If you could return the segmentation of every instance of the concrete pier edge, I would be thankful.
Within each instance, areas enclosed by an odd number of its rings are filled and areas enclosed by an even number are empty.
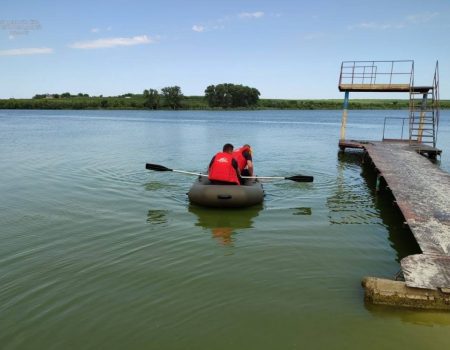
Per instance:
[[[440,310],[450,311],[450,289],[441,289],[435,290],[407,287],[405,282],[373,277],[366,277],[361,281],[365,292],[365,301],[375,304],[421,309]]]

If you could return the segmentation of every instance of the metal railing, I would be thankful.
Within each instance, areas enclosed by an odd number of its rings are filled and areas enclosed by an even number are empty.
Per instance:
[[[388,119],[402,120],[401,135],[399,140],[408,140],[403,138],[405,121],[410,119],[406,117],[385,117],[384,121],[383,130],[383,135],[382,139],[383,141],[387,139],[385,136],[386,130],[386,123]],[[391,139],[393,138],[388,138]]]
[[[346,84],[352,85],[355,84],[365,84],[369,85],[380,84],[393,85],[400,84],[411,85],[414,67],[414,60],[397,60],[395,61],[343,61],[341,64],[341,68],[339,82],[339,86]]]
[[[439,66],[438,61],[436,61],[435,72],[433,82],[433,94],[432,98],[433,100],[434,120],[434,139],[433,146],[436,147],[438,131],[439,127],[440,109],[440,102],[439,81]]]

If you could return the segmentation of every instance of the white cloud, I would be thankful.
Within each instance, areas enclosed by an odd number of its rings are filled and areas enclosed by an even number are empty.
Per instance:
[[[245,12],[238,14],[238,17],[242,19],[255,19],[260,18],[264,16],[264,12],[258,11],[256,12],[251,12],[253,13],[247,12]]]
[[[193,25],[192,28],[193,31],[198,32],[203,32],[205,31],[205,27],[202,25]]]
[[[137,36],[127,38],[120,38],[122,37],[114,38],[106,38],[88,41],[75,42],[75,43],[69,45],[70,48],[81,49],[88,49],[107,48],[111,48],[121,46],[129,46],[146,44],[155,43],[156,41],[152,38],[145,35]]]
[[[29,55],[46,54],[50,54],[54,52],[55,51],[51,48],[20,48],[18,49],[0,50],[0,56],[16,56]]]
[[[257,11],[255,12],[244,12],[230,16],[225,16],[218,19],[207,21],[206,24],[197,24],[193,25],[191,29],[196,32],[202,32],[223,29],[225,28],[225,25],[241,20],[245,20],[258,19],[264,17],[265,13],[261,11]],[[277,17],[281,17],[281,14],[274,14],[273,16]]]
[[[361,29],[370,30],[378,30],[401,29],[410,26],[421,24],[425,23],[430,21],[438,15],[438,13],[433,13],[425,12],[418,14],[410,15],[406,17],[402,20],[398,22],[388,22],[384,23],[378,22],[363,22],[353,25],[348,26],[349,30]]]
[[[400,29],[405,27],[405,24],[401,23],[389,23],[369,22],[361,22],[361,23],[354,25],[348,26],[349,31],[350,30],[358,29],[375,30],[379,30],[396,29]]]
[[[406,19],[409,22],[414,24],[423,23],[429,22],[431,20],[435,17],[439,15],[437,12],[432,13],[426,12],[424,13],[416,14],[408,16]]]
[[[100,28],[96,27],[91,29],[90,31],[93,33],[99,33],[103,31],[110,31],[112,30],[112,26],[109,26],[105,28]]]

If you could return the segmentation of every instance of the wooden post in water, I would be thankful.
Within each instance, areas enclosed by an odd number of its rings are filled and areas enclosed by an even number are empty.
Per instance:
[[[342,120],[340,134],[340,139],[341,141],[345,140],[345,135],[346,125],[348,113],[348,107],[349,95],[349,91],[345,91],[345,95],[344,102]]]

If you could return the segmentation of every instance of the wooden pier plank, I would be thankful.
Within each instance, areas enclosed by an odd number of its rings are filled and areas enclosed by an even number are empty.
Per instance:
[[[401,263],[406,285],[410,287],[429,289],[436,290],[439,288],[447,288],[450,284],[450,256],[435,256],[427,254],[416,254],[403,258]]]

